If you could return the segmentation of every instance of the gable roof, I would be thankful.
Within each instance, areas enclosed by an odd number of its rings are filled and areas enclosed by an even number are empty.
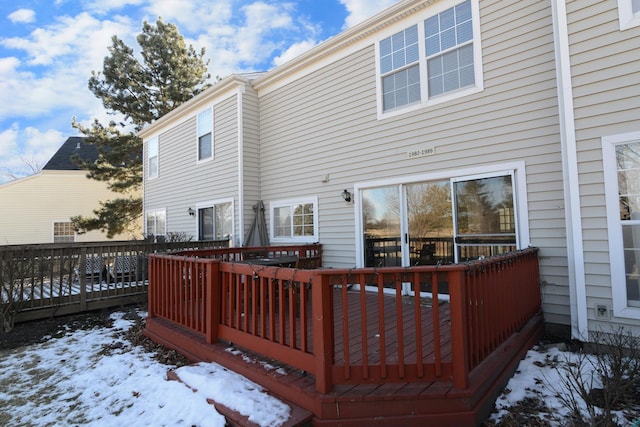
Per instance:
[[[43,168],[43,170],[82,170],[77,164],[73,162],[72,157],[78,155],[83,161],[92,162],[98,159],[98,151],[95,145],[86,144],[83,137],[79,137],[69,137],[47,163]]]

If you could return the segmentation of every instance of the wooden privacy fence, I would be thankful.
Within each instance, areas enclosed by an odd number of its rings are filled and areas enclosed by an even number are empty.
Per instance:
[[[131,301],[136,297],[146,297],[148,285],[148,269],[147,254],[188,249],[223,247],[228,246],[228,240],[199,242],[163,242],[129,241],[0,246],[0,331],[10,329],[15,321],[23,321],[119,305]]]
[[[522,328],[541,309],[537,249],[532,248],[465,264],[436,266],[347,269],[314,269],[306,270],[255,265],[242,262],[242,254],[233,249],[226,250],[184,252],[179,255],[150,255],[149,317],[158,316],[202,334],[209,343],[224,340],[315,375],[317,391],[327,394],[335,384],[361,384],[366,383],[452,381],[456,387],[463,389],[469,385],[469,373],[510,336]],[[300,247],[294,250],[311,254],[314,250]]]

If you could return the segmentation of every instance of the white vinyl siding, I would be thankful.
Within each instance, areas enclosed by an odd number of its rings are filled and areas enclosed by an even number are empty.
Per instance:
[[[632,53],[638,51],[639,26],[621,32],[619,26],[619,4],[615,2],[590,2],[572,1],[567,3],[569,38],[571,45],[571,73],[573,88],[578,167],[580,186],[581,214],[583,225],[587,319],[589,331],[604,330],[623,325],[632,329],[636,332],[640,331],[640,319],[629,316],[621,304],[626,305],[625,289],[615,277],[621,270],[614,267],[618,261],[611,256],[611,248],[619,247],[622,252],[622,246],[610,240],[613,234],[609,230],[608,198],[609,190],[605,191],[605,174],[610,173],[611,168],[603,169],[603,139],[640,131],[640,105],[638,101],[640,97],[640,59]],[[597,306],[609,307],[610,318],[598,316]]]
[[[371,44],[344,58],[262,95],[260,120],[261,146],[262,197],[265,203],[281,199],[283,194],[295,196],[318,195],[320,242],[332,249],[325,252],[325,264],[340,268],[354,267],[357,262],[355,253],[357,204],[346,204],[340,195],[345,188],[352,192],[355,184],[376,180],[394,182],[429,172],[433,176],[482,166],[486,168],[499,162],[511,162],[526,159],[526,190],[521,193],[528,203],[528,223],[519,226],[529,230],[531,245],[543,248],[540,259],[546,317],[551,323],[568,324],[570,320],[561,153],[558,141],[558,118],[555,61],[552,19],[550,6],[543,2],[483,1],[482,36],[484,91],[424,108],[402,107],[403,114],[388,115],[382,121],[377,117],[378,98],[376,94],[379,41],[456,5],[460,1],[436,3],[408,16],[379,37],[371,36]],[[424,150],[432,155],[409,158],[407,153]],[[300,95],[312,92],[314,97]]]

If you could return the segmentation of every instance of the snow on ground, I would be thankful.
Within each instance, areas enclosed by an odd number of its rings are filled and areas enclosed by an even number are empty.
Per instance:
[[[114,313],[114,327],[75,331],[61,338],[51,339],[43,343],[8,351],[0,351],[0,425],[49,426],[74,425],[117,426],[127,425],[146,426],[225,426],[225,420],[206,399],[211,398],[248,416],[251,421],[263,426],[279,426],[288,418],[289,407],[263,392],[258,385],[213,363],[178,368],[177,372],[195,391],[176,381],[167,381],[166,376],[170,367],[156,361],[140,347],[134,347],[123,341],[121,332],[132,326],[134,322],[123,319],[123,313]]]
[[[166,379],[167,372],[175,367],[162,364],[154,359],[152,354],[126,341],[122,333],[135,323],[125,319],[124,313],[113,313],[114,327],[70,332],[60,338],[52,338],[42,343],[11,350],[0,350],[0,425],[48,426],[69,425],[118,426],[126,425],[147,426],[225,426],[225,420],[206,399],[211,398],[243,414],[258,425],[273,427],[281,425],[288,417],[291,408],[267,394],[257,385],[215,363],[205,363],[177,368],[176,373],[187,385]],[[525,398],[535,397],[544,402],[549,409],[536,415],[546,420],[552,427],[565,425],[569,411],[556,396],[565,391],[561,377],[563,373],[562,364],[574,361],[576,354],[552,348],[530,350],[496,403],[497,412],[490,417],[494,423]]]

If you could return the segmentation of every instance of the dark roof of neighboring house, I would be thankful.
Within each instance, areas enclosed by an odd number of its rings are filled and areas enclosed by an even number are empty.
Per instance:
[[[45,170],[82,170],[79,166],[73,162],[72,157],[78,155],[83,161],[92,162],[98,159],[98,151],[95,145],[86,144],[83,137],[69,137],[59,149],[51,158],[42,169]]]

